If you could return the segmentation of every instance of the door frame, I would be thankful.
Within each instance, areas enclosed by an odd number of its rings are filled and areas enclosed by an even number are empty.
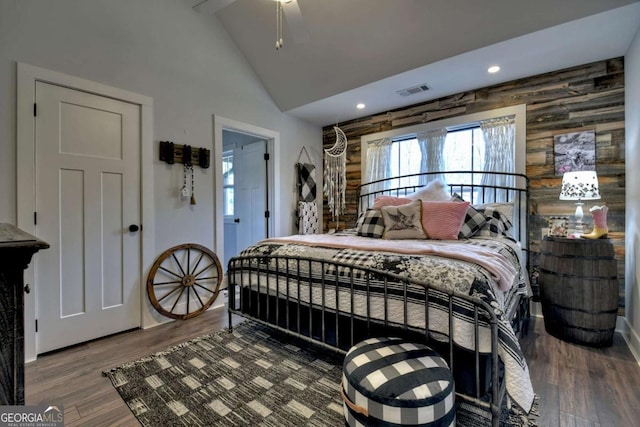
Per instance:
[[[214,243],[220,259],[224,259],[224,223],[223,200],[222,164],[223,150],[223,130],[242,133],[266,140],[271,162],[267,172],[269,182],[267,186],[267,207],[270,213],[268,221],[268,237],[281,235],[280,224],[276,220],[281,199],[280,182],[280,175],[274,172],[280,168],[280,133],[272,130],[220,116],[213,115],[214,135],[214,196],[215,207],[214,212]],[[222,269],[226,271],[226,265]]]
[[[143,95],[84,79],[18,62],[17,67],[17,159],[16,163],[17,195],[17,226],[30,234],[37,235],[34,222],[35,202],[35,150],[34,109],[36,81],[52,84],[82,91],[139,105],[140,110],[140,183],[141,223],[148,232],[141,232],[141,264],[139,281],[141,294],[140,317],[140,324],[144,329],[145,287],[144,285],[147,267],[153,264],[155,255],[154,246],[154,232],[155,228],[153,166],[154,153],[152,141],[153,127],[153,99]],[[24,276],[25,284],[33,284],[34,292],[25,295],[24,309],[25,327],[24,331],[25,341],[25,362],[34,361],[37,356],[37,344],[35,326],[37,310],[35,294],[38,286],[34,282],[34,263],[31,263]]]

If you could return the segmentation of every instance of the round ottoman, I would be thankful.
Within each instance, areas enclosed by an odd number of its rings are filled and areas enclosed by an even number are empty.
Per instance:
[[[425,345],[407,342],[399,338],[370,338],[357,344],[349,350],[344,360],[341,392],[344,403],[344,412],[346,424],[351,427],[364,426],[455,426],[455,401],[454,380],[445,360]]]

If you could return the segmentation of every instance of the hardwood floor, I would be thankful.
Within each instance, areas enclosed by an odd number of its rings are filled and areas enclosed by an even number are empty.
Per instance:
[[[606,349],[595,349],[566,343],[546,334],[541,318],[531,319],[528,335],[522,339],[522,346],[528,361],[534,389],[540,397],[540,426],[580,427],[585,426],[627,426],[640,425],[640,368],[621,337],[616,335],[613,346]],[[61,351],[42,356],[26,366],[26,401],[27,405],[46,404],[64,404],[66,426],[126,426],[137,425],[137,421],[108,380],[101,375],[102,371],[164,349],[192,338],[222,329],[226,324],[226,312],[221,308],[186,321],[177,321],[146,330],[135,330],[83,344]]]
[[[586,347],[564,342],[546,333],[542,317],[531,319],[529,334],[521,340],[522,348],[527,358],[534,389],[540,397],[540,425],[552,427],[613,426],[640,426],[640,365],[633,357],[624,340],[618,333],[614,337],[614,343],[612,347],[601,349]]]

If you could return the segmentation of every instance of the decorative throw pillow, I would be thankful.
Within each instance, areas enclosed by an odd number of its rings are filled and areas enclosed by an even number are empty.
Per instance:
[[[366,214],[366,211],[362,212],[360,212],[360,213],[357,220],[355,225],[355,229],[357,230],[361,228]]]
[[[362,221],[358,220],[357,229],[357,235],[365,237],[380,238],[383,236],[385,228],[382,215],[380,210],[374,209],[368,209],[361,217]]]
[[[422,212],[422,203],[419,199],[408,204],[397,206],[386,206],[381,208],[382,214],[385,226],[384,239],[425,239],[426,235],[421,222]]]
[[[440,240],[457,240],[470,202],[435,201],[433,202],[423,202],[423,207],[422,224],[427,234],[429,239]]]
[[[477,204],[473,205],[475,209],[479,211],[487,208],[491,208],[494,210],[498,211],[504,215],[509,221],[509,222],[513,221],[514,215],[514,204],[505,202],[503,203],[491,203]]]
[[[476,236],[491,237],[496,237],[505,236],[513,239],[512,232],[511,233],[512,226],[511,222],[507,216],[495,207],[487,207],[483,209],[479,209],[480,212],[484,213],[487,223],[477,232]]]
[[[450,201],[451,196],[445,189],[445,185],[442,181],[436,180],[431,182],[424,187],[413,193],[407,195],[406,198],[413,200],[432,201]]]
[[[466,213],[465,218],[459,233],[458,239],[469,238],[478,232],[487,222],[484,213],[477,210],[473,206],[468,206]],[[459,194],[455,193],[451,198],[451,201],[464,202],[464,200]]]
[[[372,208],[375,209],[379,209],[385,206],[398,206],[410,203],[413,200],[408,198],[390,196],[386,195],[382,195],[375,198]]]

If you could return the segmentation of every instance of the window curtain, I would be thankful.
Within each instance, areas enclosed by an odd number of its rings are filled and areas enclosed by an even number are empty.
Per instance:
[[[369,142],[367,147],[365,171],[363,178],[363,183],[372,183],[363,188],[363,192],[369,193],[383,190],[388,188],[388,183],[374,183],[372,182],[390,177],[391,171],[391,148],[392,142],[391,138],[384,138]]]
[[[447,128],[441,128],[419,133],[416,138],[419,144],[422,155],[420,169],[420,173],[427,172],[445,171],[443,150],[447,134]],[[445,182],[444,174],[434,174],[426,176],[420,176],[419,185],[425,185],[432,181],[437,180]]]
[[[485,159],[484,170],[498,172],[515,172],[514,162],[515,144],[515,118],[511,117],[502,117],[500,118],[485,120],[480,122],[480,126],[485,140]],[[485,185],[498,186],[514,186],[514,178],[510,177],[498,176],[490,174],[483,174],[481,183]],[[504,192],[486,193],[483,201],[488,202],[506,202],[508,195]]]

